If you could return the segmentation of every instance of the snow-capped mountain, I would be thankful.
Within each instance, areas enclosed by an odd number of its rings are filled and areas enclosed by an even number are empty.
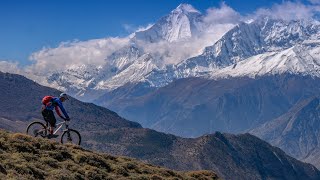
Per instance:
[[[61,90],[66,91],[71,94],[78,96],[85,92],[87,87],[88,87],[94,82],[95,78],[99,73],[101,71],[102,67],[97,67],[93,65],[84,65],[80,66],[75,66],[70,68],[65,71],[61,72],[57,72],[50,75],[47,79],[48,84],[50,84]]]
[[[65,71],[59,72],[54,73],[47,78],[47,82],[52,85],[61,90],[65,91],[78,97],[88,96],[82,99],[90,99],[92,95],[95,97],[101,93],[99,90],[103,87],[106,86],[104,82],[110,79],[124,71],[133,64],[136,63],[139,58],[143,56],[144,53],[142,49],[138,47],[133,44],[129,45],[131,46],[126,46],[116,51],[109,56],[105,60],[105,65],[97,67],[93,65],[87,65],[75,66],[70,68]]]
[[[151,86],[160,87],[164,86],[176,79],[197,76],[197,77],[209,74],[227,66],[234,65],[243,60],[255,55],[262,54],[266,52],[276,52],[284,50],[308,40],[316,40],[320,38],[320,23],[317,21],[305,21],[307,20],[291,21],[277,20],[266,18],[261,19],[248,23],[241,23],[228,32],[218,41],[212,46],[207,47],[201,55],[188,59],[176,65],[167,67],[167,68],[160,70],[154,70],[145,77],[144,81],[148,82]]]
[[[152,70],[158,67],[154,62],[153,57],[149,54],[144,54],[131,64],[127,67],[118,73],[114,76],[108,79],[99,81],[99,82],[95,88],[96,89],[98,90],[105,89],[109,90],[114,89],[123,85],[130,82],[136,82],[138,81]]]
[[[142,40],[146,42],[157,42],[163,40],[170,42],[178,41],[181,40],[185,40],[192,37],[200,34],[204,29],[203,17],[200,12],[190,5],[188,4],[180,4],[177,8],[172,11],[169,15],[163,17],[154,25],[148,29],[144,31],[136,32],[135,35],[135,39]]]
[[[201,13],[190,5],[186,4],[181,4],[168,15],[162,18],[150,28],[144,31],[136,32],[135,36],[132,38],[129,44],[112,53],[111,55],[105,58],[105,64],[96,68],[92,65],[84,65],[77,67],[72,67],[62,72],[56,72],[52,74],[47,78],[48,84],[52,84],[54,87],[67,92],[81,98],[83,100],[91,99],[91,96],[97,97],[105,90],[109,91],[121,86],[129,82],[136,82],[153,70],[158,69],[164,65],[163,58],[164,56],[168,56],[167,54],[151,53],[145,51],[144,47],[138,44],[142,42],[145,44],[162,41],[170,42],[184,40],[199,35],[203,28],[202,16]],[[153,36],[155,32],[158,36]]]
[[[163,40],[168,43],[187,39],[199,35],[205,30],[206,26],[203,22],[203,17],[199,11],[195,9],[190,5],[185,4],[181,4],[168,15],[162,18],[150,28],[144,31],[137,32],[128,45],[116,51],[109,56],[105,58],[105,64],[101,66],[97,67],[90,65],[84,65],[80,67],[74,67],[62,72],[57,72],[51,75],[47,78],[47,82],[84,100],[91,100],[98,97],[106,91],[111,91],[128,83],[144,82],[152,87],[162,87],[177,79],[191,77],[208,77],[212,78],[234,76],[253,76],[279,72],[302,73],[313,75],[319,75],[319,61],[317,53],[319,52],[317,41],[320,37],[320,22],[313,20],[293,20],[289,21],[272,19],[267,17],[257,19],[247,23],[244,22],[240,23],[229,31],[219,40],[211,46],[205,48],[202,54],[183,60],[177,64],[167,64],[163,62],[162,58],[169,55],[164,52],[150,53],[139,42],[143,41],[143,44],[152,44]]]
[[[105,60],[107,61],[105,66],[106,68],[109,67],[113,70],[110,71],[117,72],[121,71],[126,68],[126,66],[127,66],[135,61],[144,54],[143,50],[140,48],[132,44],[132,45],[124,47],[121,49],[115,52],[109,57]]]
[[[229,77],[236,77],[247,76],[252,77],[266,75],[287,73],[291,74],[295,74],[308,75],[320,77],[320,42],[306,42],[281,51],[263,53],[249,58],[233,65],[221,69],[213,72],[211,76],[212,78]]]

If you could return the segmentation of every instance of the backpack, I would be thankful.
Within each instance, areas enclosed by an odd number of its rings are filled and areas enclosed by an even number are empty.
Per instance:
[[[46,106],[49,104],[47,103],[50,103],[53,97],[54,96],[45,96],[42,100],[42,104]]]

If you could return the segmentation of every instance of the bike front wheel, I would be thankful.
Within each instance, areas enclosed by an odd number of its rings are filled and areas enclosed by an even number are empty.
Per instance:
[[[78,145],[80,145],[81,141],[81,137],[79,132],[78,131],[71,129],[67,129],[69,130],[64,131],[61,137],[61,143],[64,144],[68,143]]]
[[[39,122],[32,122],[32,123],[28,125],[26,132],[29,135],[35,137],[41,137],[43,138],[47,136],[47,129],[45,125],[43,123]]]

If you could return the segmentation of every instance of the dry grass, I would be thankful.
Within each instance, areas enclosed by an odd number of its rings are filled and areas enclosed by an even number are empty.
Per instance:
[[[63,145],[43,139],[35,138],[22,134],[13,134],[0,130],[0,179],[85,179],[152,179],[156,180],[165,179],[217,179],[217,175],[210,171],[180,172],[167,169],[161,167],[143,163],[133,159],[125,157],[117,157],[106,154],[92,152],[83,149],[78,146],[68,145]]]

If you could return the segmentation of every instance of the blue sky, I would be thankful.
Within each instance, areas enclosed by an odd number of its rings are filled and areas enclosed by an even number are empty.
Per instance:
[[[0,0],[0,60],[19,61],[22,65],[30,63],[28,59],[31,53],[41,50],[44,47],[56,47],[59,43],[76,39],[83,41],[87,40],[107,37],[126,36],[134,29],[155,22],[160,18],[168,13],[182,3],[187,3],[191,4],[197,9],[203,12],[210,7],[219,7],[222,1],[214,0],[85,0]],[[225,3],[243,15],[252,13],[259,8],[266,8],[270,7],[275,3],[279,3],[284,2],[281,0],[224,0]],[[127,29],[124,27],[132,27]]]

